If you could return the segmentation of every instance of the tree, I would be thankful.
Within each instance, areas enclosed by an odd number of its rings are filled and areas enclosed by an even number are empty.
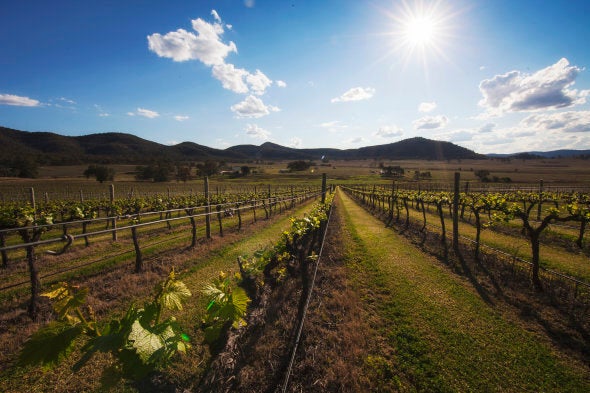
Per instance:
[[[15,171],[17,176],[23,178],[36,178],[38,174],[38,168],[37,163],[29,158],[25,157],[19,157],[14,160],[13,165]]]
[[[405,172],[403,168],[399,166],[384,166],[381,162],[380,166],[382,170],[381,175],[385,177],[403,177]]]
[[[490,175],[490,171],[488,170],[483,169],[481,170],[476,170],[474,173],[475,176],[479,178],[480,181],[485,182],[489,182],[490,180],[488,176]]]
[[[218,171],[219,166],[217,162],[212,160],[207,160],[203,163],[197,164],[197,173],[201,176],[210,176],[217,173]]]
[[[310,168],[311,164],[312,163],[301,160],[297,160],[299,161],[294,161],[287,164],[287,167],[291,172],[296,171],[304,171]]]
[[[191,179],[191,173],[190,169],[192,169],[188,166],[178,166],[177,169],[177,180],[179,180],[185,182]]]
[[[83,173],[87,179],[93,176],[101,183],[108,180],[110,181],[114,180],[115,170],[111,168],[105,166],[97,165],[90,165]]]
[[[251,170],[249,166],[241,166],[240,171],[242,175],[242,176],[246,176],[250,174],[251,172]]]
[[[172,168],[168,164],[159,162],[157,163],[153,163],[147,166],[136,166],[136,174],[135,176],[137,180],[151,180],[155,182],[166,182],[170,180],[169,178],[170,174]]]

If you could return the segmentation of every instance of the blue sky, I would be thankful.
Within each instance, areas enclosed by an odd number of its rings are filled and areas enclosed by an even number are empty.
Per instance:
[[[481,153],[501,153],[568,148],[590,149],[590,43],[590,1],[483,0],[425,1],[296,0],[88,1],[4,1],[0,7],[0,125],[27,131],[49,131],[71,136],[100,132],[125,132],[168,145],[188,141],[218,148],[269,141],[297,148],[327,147],[350,148],[389,143],[416,136],[450,141]]]

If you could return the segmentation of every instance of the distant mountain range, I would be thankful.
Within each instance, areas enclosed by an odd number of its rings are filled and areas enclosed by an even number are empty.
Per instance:
[[[557,158],[580,157],[590,157],[590,150],[582,150],[560,149],[562,150],[545,151],[547,152],[535,151],[525,152],[506,154],[487,154],[488,157],[495,158],[523,158],[527,159],[538,158]]]
[[[342,150],[330,148],[298,149],[267,142],[259,146],[253,145],[239,145],[223,149],[217,149],[204,146],[191,142],[185,142],[170,146],[146,140],[130,134],[120,133],[100,133],[81,136],[65,136],[49,132],[28,132],[0,127],[0,163],[7,163],[25,157],[42,165],[65,165],[99,163],[106,164],[144,164],[158,160],[181,161],[202,161],[208,159],[241,162],[256,160],[319,160],[323,157],[330,160],[381,159],[385,160],[404,159],[444,160],[451,159],[478,159],[486,157],[449,142],[431,140],[419,137],[412,138],[389,144]]]
[[[324,157],[330,160],[346,160],[369,159],[385,160],[408,159],[440,160],[457,159],[512,158],[550,158],[580,156],[590,157],[590,150],[558,150],[546,152],[526,152],[514,154],[494,154],[482,155],[449,142],[432,140],[420,137],[412,138],[393,143],[345,150],[330,148],[296,149],[268,142],[259,145],[239,145],[223,149],[217,149],[190,142],[185,142],[170,146],[143,139],[131,134],[121,133],[99,133],[82,136],[65,136],[49,132],[29,132],[0,127],[0,164],[10,163],[25,158],[41,165],[66,165],[99,163],[106,164],[146,164],[154,161],[163,160],[175,162],[182,161],[203,161],[209,159],[220,161],[243,162],[258,160],[320,160]]]

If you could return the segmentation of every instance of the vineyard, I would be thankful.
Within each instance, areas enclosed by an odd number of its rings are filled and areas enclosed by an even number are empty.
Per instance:
[[[366,187],[361,188],[347,187],[346,190],[364,205],[387,216],[388,223],[403,220],[405,227],[409,227],[411,218],[416,222],[420,222],[420,231],[425,231],[429,221],[440,232],[440,241],[446,247],[448,221],[452,222],[452,236],[453,247],[456,251],[461,239],[473,245],[473,252],[476,259],[480,257],[482,229],[488,229],[509,233],[519,233],[528,241],[529,255],[528,261],[518,257],[509,247],[514,244],[514,238],[500,243],[494,243],[494,249],[505,255],[512,255],[513,259],[530,266],[532,283],[539,292],[544,288],[540,278],[541,270],[554,281],[562,279],[571,282],[575,289],[573,296],[588,297],[588,281],[590,274],[586,261],[590,253],[585,241],[587,223],[590,218],[590,198],[588,194],[576,192],[563,193],[545,192],[499,192],[483,193],[479,192],[461,193],[398,190],[394,186],[389,189],[374,186],[369,192]],[[561,243],[568,251],[574,248],[579,257],[568,256],[570,263],[557,266],[550,260],[542,261],[540,254],[542,238],[546,240],[550,225],[554,225],[551,231],[555,243]],[[550,268],[558,268],[562,271],[555,271]],[[541,263],[548,268],[541,269]],[[489,249],[491,245],[483,243]],[[461,235],[469,233],[470,237]]]
[[[58,193],[33,189],[6,194],[0,206],[0,297],[1,301],[0,340],[7,345],[1,359],[0,391],[71,391],[426,391],[505,390],[586,391],[590,384],[589,360],[590,304],[590,246],[585,228],[590,217],[590,195],[581,188],[569,187],[553,190],[546,186],[511,189],[469,188],[456,177],[455,184],[411,186],[403,183],[327,186],[325,174],[322,182],[284,186],[246,185],[210,189],[208,178],[201,187],[153,192],[130,189]],[[448,314],[475,326],[470,332],[438,315],[451,305]],[[513,385],[481,373],[488,368],[500,376],[510,370]],[[422,306],[411,305],[410,299],[425,296]],[[464,372],[470,362],[483,370]],[[533,369],[546,374],[537,382]],[[456,347],[444,356],[446,346]],[[405,284],[420,277],[418,284]]]

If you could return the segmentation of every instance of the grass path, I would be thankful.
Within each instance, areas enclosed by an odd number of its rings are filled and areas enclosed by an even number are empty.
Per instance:
[[[501,313],[483,301],[466,281],[452,274],[434,258],[424,254],[392,231],[384,228],[383,223],[373,217],[340,191],[339,206],[344,219],[342,243],[348,264],[357,278],[357,290],[372,317],[372,327],[384,340],[383,350],[377,357],[382,379],[384,390],[419,391],[450,391],[573,392],[590,392],[590,374],[588,367],[555,351],[544,336],[528,331],[515,322],[504,318]]]

